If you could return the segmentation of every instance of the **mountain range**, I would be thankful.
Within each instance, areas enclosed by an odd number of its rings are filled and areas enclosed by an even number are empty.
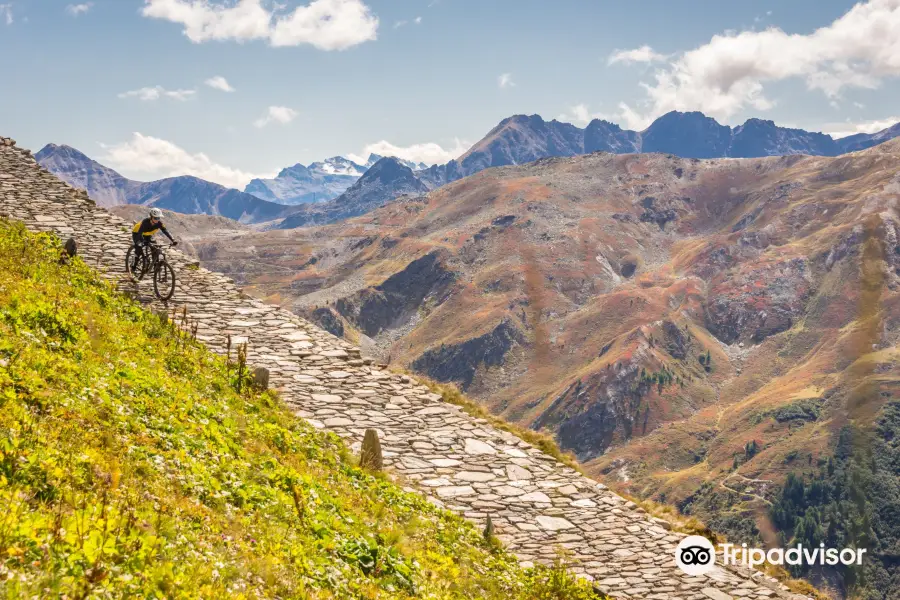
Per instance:
[[[141,182],[128,179],[117,172],[91,159],[81,152],[69,146],[49,144],[35,155],[36,161],[45,168],[74,187],[86,190],[91,198],[101,206],[112,206],[126,204],[153,206],[187,214],[219,215],[244,223],[255,223],[283,218],[293,212],[290,207],[260,199],[252,195],[191,176],[178,176],[150,182]]]
[[[602,152],[618,154],[641,153],[663,153],[685,158],[745,158],[788,155],[834,156],[867,148],[900,136],[900,123],[875,134],[858,134],[837,140],[826,134],[781,127],[769,120],[751,119],[734,128],[721,124],[701,112],[671,112],[661,116],[643,131],[630,131],[608,121],[595,119],[584,128],[556,120],[546,121],[538,115],[518,115],[506,118],[459,158],[432,167],[393,158],[370,177],[363,177],[383,159],[373,153],[363,165],[342,156],[283,169],[274,179],[253,179],[241,193],[194,177],[177,177],[146,183],[132,181],[67,146],[48,145],[35,156],[40,164],[72,185],[84,189],[101,205],[132,204],[152,204],[179,212],[221,215],[251,223],[288,218],[278,226],[282,228],[329,223],[361,214],[399,196],[426,192],[492,167],[523,164],[550,157],[573,156]]]
[[[486,168],[527,163],[541,158],[607,152],[618,154],[657,152],[687,158],[759,157],[801,154],[817,156],[832,156],[873,146],[900,135],[900,124],[875,134],[860,134],[836,140],[829,135],[797,129],[780,127],[770,120],[752,119],[735,128],[723,125],[702,113],[673,111],[658,118],[644,131],[626,130],[609,121],[594,119],[584,129],[556,120],[546,121],[538,115],[518,115],[505,119],[461,157],[446,164],[434,166],[417,175],[432,188],[466,177]]]

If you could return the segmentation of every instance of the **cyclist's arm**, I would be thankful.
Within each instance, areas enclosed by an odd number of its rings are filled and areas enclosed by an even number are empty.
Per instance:
[[[175,243],[175,241],[171,234],[168,231],[164,225],[160,222],[160,229],[167,237],[171,242]]]

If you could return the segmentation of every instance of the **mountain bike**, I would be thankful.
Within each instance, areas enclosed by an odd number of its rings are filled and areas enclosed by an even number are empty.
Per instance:
[[[174,270],[166,259],[166,251],[175,244],[171,244],[164,246],[151,241],[144,246],[144,251],[138,254],[135,246],[131,245],[126,254],[125,265],[126,271],[134,281],[140,281],[149,273],[153,274],[154,293],[161,301],[168,301],[174,293],[175,287],[175,275]]]

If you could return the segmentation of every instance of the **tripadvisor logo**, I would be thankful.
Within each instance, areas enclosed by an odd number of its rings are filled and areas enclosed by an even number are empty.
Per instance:
[[[712,543],[704,537],[700,536],[690,536],[683,539],[676,548],[675,557],[677,566],[684,572],[689,575],[701,575],[712,571],[715,567],[716,558],[715,549]]]
[[[824,544],[811,548],[800,545],[790,548],[777,548],[766,550],[758,548],[748,548],[747,543],[740,546],[725,543],[721,547],[721,564],[726,565],[739,565],[754,568],[765,563],[780,566],[788,565],[795,566],[803,565],[812,566],[861,565],[866,549],[845,548],[840,550],[835,548],[825,548]],[[688,575],[703,575],[713,570],[716,565],[716,549],[710,541],[701,536],[690,536],[683,539],[675,549],[675,558],[677,566]]]

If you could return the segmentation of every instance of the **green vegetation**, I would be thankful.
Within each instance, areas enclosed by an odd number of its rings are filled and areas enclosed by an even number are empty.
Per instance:
[[[900,571],[897,566],[900,555],[900,414],[900,402],[895,401],[885,406],[872,432],[866,433],[845,425],[840,432],[834,454],[811,477],[789,474],[779,498],[773,504],[770,514],[773,522],[780,530],[785,543],[801,543],[805,546],[852,547],[867,548],[862,567],[840,567],[839,571],[853,597],[868,600],[887,600],[900,596]],[[799,570],[794,574],[807,575],[807,571]]]
[[[283,408],[275,396],[239,380],[235,369],[120,294],[78,260],[61,266],[59,241],[0,220],[0,507],[0,593],[7,598],[65,597],[70,598],[435,598],[581,600],[597,597],[587,583],[575,579],[561,566],[522,570],[513,558],[462,519],[400,489],[386,478],[357,468],[338,437],[318,432]]]
[[[668,366],[664,365],[660,371],[648,373],[645,368],[641,369],[638,386],[642,384],[653,385],[657,385],[658,393],[662,394],[663,388],[676,382],[680,382],[680,378],[677,377],[673,371],[669,370]]]
[[[796,401],[784,406],[754,414],[751,420],[754,424],[758,424],[767,418],[771,417],[780,423],[794,423],[801,425],[807,422],[813,422],[819,419],[821,413],[822,401],[818,399],[811,399],[807,398]]]

